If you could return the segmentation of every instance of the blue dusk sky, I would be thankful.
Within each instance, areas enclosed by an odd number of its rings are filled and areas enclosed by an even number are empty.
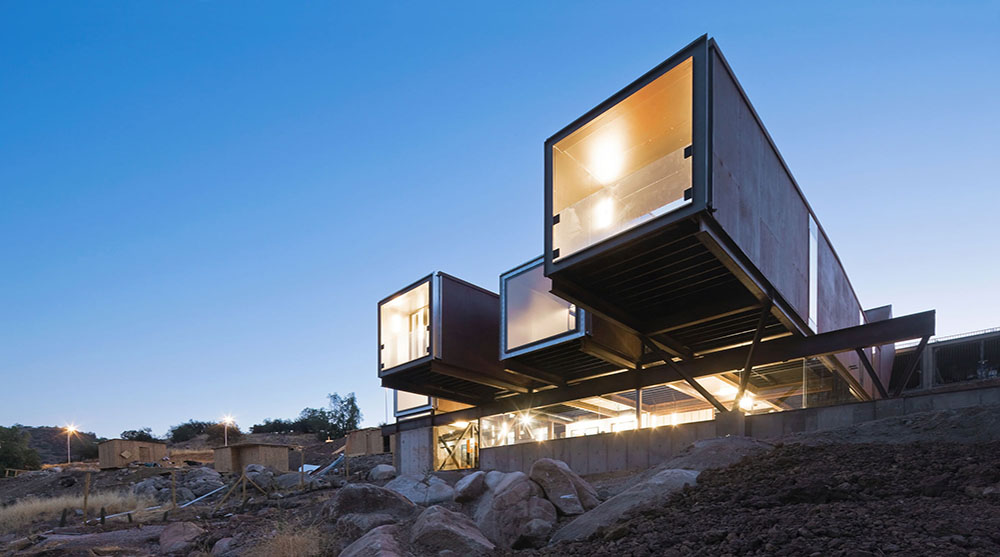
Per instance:
[[[433,270],[442,270],[496,291],[499,274],[542,253],[543,140],[704,32],[716,38],[831,238],[866,308],[891,303],[898,315],[935,308],[940,335],[1000,326],[998,137],[1000,125],[1000,2],[702,2],[371,3],[367,2],[2,2],[0,19],[0,424],[60,425],[72,420],[104,437],[147,425],[162,435],[171,424],[232,414],[242,426],[324,405],[327,393],[357,393],[367,426],[386,420],[385,396],[376,376],[376,301]]]

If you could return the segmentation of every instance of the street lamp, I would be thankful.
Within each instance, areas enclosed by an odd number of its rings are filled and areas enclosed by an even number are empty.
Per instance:
[[[65,426],[66,438],[67,463],[71,462],[70,444],[71,436],[77,432],[77,428],[74,424],[70,424]]]
[[[227,415],[223,417],[222,421],[224,425],[224,446],[228,446],[228,428],[234,421],[232,415]]]

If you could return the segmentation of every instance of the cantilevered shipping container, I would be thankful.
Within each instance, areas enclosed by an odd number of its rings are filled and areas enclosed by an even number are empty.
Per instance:
[[[505,368],[549,384],[557,385],[594,378],[618,370],[634,367],[642,353],[642,346],[637,336],[552,294],[550,280],[544,276],[544,259],[540,257],[500,276],[501,323],[500,356]]]
[[[676,356],[687,358],[753,341],[760,322],[763,340],[784,335],[806,336],[861,324],[865,316],[837,255],[781,155],[714,41],[703,36],[548,139],[545,144],[545,274],[552,282],[552,293],[596,315],[605,317],[665,346]],[[854,353],[839,356],[840,368],[855,390],[872,394],[871,380],[866,383]]]
[[[471,404],[493,399],[498,394],[508,392],[528,392],[536,383],[522,376],[505,372],[497,356],[500,314],[499,296],[494,293],[441,272],[435,272],[378,303],[379,376],[383,386],[410,393]],[[416,413],[431,410],[432,398],[426,398],[426,405],[409,395],[403,395],[407,400],[401,407],[397,398],[397,413],[401,408],[416,409]]]

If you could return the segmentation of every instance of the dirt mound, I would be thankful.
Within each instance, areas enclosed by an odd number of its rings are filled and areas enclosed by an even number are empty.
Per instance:
[[[957,409],[916,413],[873,421],[829,431],[797,434],[785,438],[785,442],[793,442],[809,444],[842,443],[910,443],[920,441],[934,441],[968,443],[1000,441],[1000,405],[991,405]]]
[[[1000,555],[1000,442],[978,443],[917,443],[906,444],[784,445],[767,454],[751,457],[727,469],[703,471],[697,487],[686,489],[661,506],[607,528],[587,541],[558,544],[536,552],[540,555],[803,555],[879,555],[890,553],[905,555]]]

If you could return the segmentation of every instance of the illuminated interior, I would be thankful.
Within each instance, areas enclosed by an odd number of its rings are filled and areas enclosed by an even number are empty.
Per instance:
[[[687,423],[714,420],[717,410],[686,382],[679,381],[641,389],[641,394],[633,390],[598,396],[523,411],[482,418],[480,434],[483,448],[528,442],[620,432],[640,428],[670,427]],[[752,372],[748,388],[739,405],[740,410],[749,415],[842,403],[854,400],[846,383],[817,359],[793,361],[757,368]],[[738,392],[739,370],[697,378],[698,383],[728,408],[732,407]],[[639,400],[639,412],[635,411]]]
[[[551,281],[545,277],[543,263],[539,262],[536,266],[505,279],[505,305],[503,309],[506,322],[506,351],[576,330],[576,309],[574,305],[550,293]]]
[[[435,448],[434,453],[434,470],[454,470],[474,468],[478,466],[478,449],[479,427],[476,422],[458,422],[448,425],[434,427]]]
[[[429,355],[430,339],[430,317],[429,313],[430,293],[430,282],[425,282],[398,296],[380,306],[380,330],[381,340],[380,361],[383,369],[388,369]]]
[[[417,412],[431,409],[431,397],[424,395],[395,390],[394,392],[395,400],[395,416],[410,416]]]
[[[552,178],[553,216],[558,218],[553,227],[553,249],[559,249],[559,257],[564,257],[648,220],[667,213],[690,202],[692,159],[684,153],[692,141],[693,63],[689,58],[556,143],[552,151]]]

